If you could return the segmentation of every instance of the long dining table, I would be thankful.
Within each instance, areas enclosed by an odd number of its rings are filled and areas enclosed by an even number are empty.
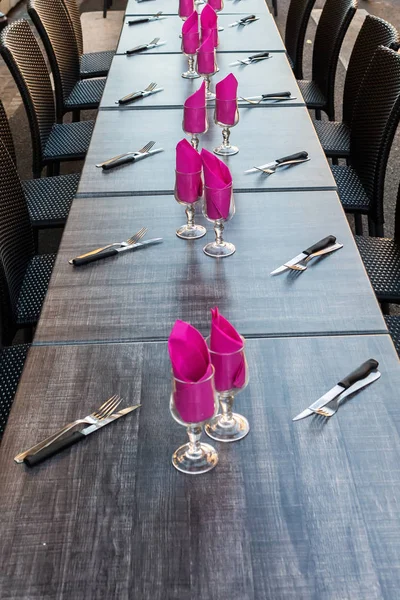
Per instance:
[[[188,62],[180,53],[179,22],[170,0],[128,1],[126,16],[150,15],[162,10],[171,17],[160,21],[167,43],[156,52],[124,57],[124,48],[156,36],[152,23],[142,24],[144,35],[124,20],[120,42],[110,70],[80,182],[64,232],[41,315],[0,449],[0,598],[8,600],[395,600],[400,586],[400,405],[396,397],[400,386],[399,361],[349,228],[330,170],[290,67],[272,16],[263,0],[226,0],[219,21],[225,25],[217,58],[220,69],[212,85],[231,71],[238,77],[240,96],[289,90],[296,99],[272,105],[249,106],[239,101],[240,121],[230,134],[240,153],[226,159],[233,176],[236,215],[226,225],[224,237],[236,245],[236,254],[216,261],[202,253],[204,242],[214,239],[211,225],[198,210],[195,220],[208,228],[206,238],[187,242],[174,235],[186,216],[174,197],[175,145],[182,137],[182,106],[186,97],[197,89],[201,80],[187,82],[180,77]],[[250,433],[240,442],[216,445],[220,460],[214,471],[195,477],[174,470],[170,455],[185,439],[185,430],[172,419],[169,409],[171,374],[166,340],[176,319],[186,320],[208,336],[211,308],[217,306],[245,338],[251,381],[236,399],[237,409],[249,419]],[[139,409],[32,469],[15,463],[12,458],[69,422],[90,413],[112,394],[121,394],[124,406],[141,404]],[[295,423],[291,419],[368,358],[377,359],[382,378],[349,399],[330,420],[317,416]],[[68,260],[98,246],[125,239],[145,225],[150,237],[163,237],[162,244],[76,268]],[[269,272],[318,240],[332,233],[344,248],[320,260],[303,273],[286,272],[274,277]],[[94,166],[100,161],[141,146],[152,138],[165,152],[107,173]],[[306,149],[311,161],[268,177],[244,173],[248,168]],[[165,91],[126,106],[117,104],[118,98],[155,80]],[[242,45],[226,26],[235,16],[253,11],[263,17],[245,28]],[[271,58],[259,64],[236,68],[229,65],[237,58],[259,50],[270,50]],[[211,151],[221,139],[221,128],[211,125],[199,144]]]

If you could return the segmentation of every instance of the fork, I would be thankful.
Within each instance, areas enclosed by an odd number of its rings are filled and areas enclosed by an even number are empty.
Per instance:
[[[129,55],[137,53],[150,48],[150,47],[154,47],[157,46],[158,42],[160,41],[160,37],[157,37],[147,44],[143,44],[126,51],[126,54]]]
[[[115,243],[109,244],[103,247],[94,250],[87,253],[83,255],[79,256],[79,258],[83,258],[89,256],[99,253],[108,248],[116,246],[123,247],[128,246],[137,242],[144,237],[148,230],[146,227],[143,227],[135,234],[130,238],[124,242]],[[72,261],[69,262],[72,263]]]
[[[118,101],[114,102],[117,104],[124,104],[129,102],[137,98],[139,98],[143,97],[146,93],[146,92],[150,92],[154,90],[157,86],[157,82],[151,82],[144,90],[140,90],[132,93],[122,98]]]
[[[250,104],[255,105],[259,105],[262,101],[267,100],[271,100],[275,102],[290,100],[294,99],[296,99],[291,97],[291,93],[290,92],[286,94],[288,95],[283,96],[279,96],[272,94],[263,94],[259,100],[253,100],[243,97],[239,97],[240,99],[245,101]]]
[[[330,253],[342,248],[344,246],[340,243],[336,243],[322,250],[315,252],[311,254],[294,265],[285,264],[284,266],[292,270],[302,272],[308,269],[308,262],[314,258],[322,256]]]
[[[307,159],[295,160],[280,163],[273,167],[269,168],[263,168],[255,166],[253,168],[265,174],[270,175],[274,174],[278,168],[286,166],[300,164],[306,162],[310,160],[308,157]]]
[[[114,157],[102,163],[96,164],[96,167],[100,168],[111,163],[122,157],[133,155],[138,155],[145,154],[154,146],[156,142],[154,141],[149,141],[144,147],[137,151],[128,152]]]
[[[27,450],[17,455],[14,459],[15,462],[22,463],[25,457],[30,454],[34,454],[60,437],[78,424],[83,424],[83,423],[91,425],[95,424],[109,417],[120,404],[123,399],[118,395],[113,395],[96,410],[83,419],[78,419],[68,424],[54,434]]]

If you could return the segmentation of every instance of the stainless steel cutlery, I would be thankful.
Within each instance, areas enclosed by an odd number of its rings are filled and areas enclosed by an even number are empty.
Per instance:
[[[269,52],[261,52],[254,55],[250,56],[245,59],[238,59],[235,61],[229,64],[229,66],[248,65],[265,60],[273,57],[272,56]]]
[[[261,172],[267,175],[271,175],[275,173],[277,169],[284,167],[288,167],[294,165],[301,164],[310,160],[307,151],[303,151],[298,153],[280,158],[263,165],[254,167],[245,171],[245,173],[252,173]]]
[[[373,359],[369,359],[357,368],[309,407],[293,418],[293,421],[300,420],[316,413],[329,417],[336,413],[341,401],[347,396],[362,388],[376,380],[382,375],[377,369],[380,363]]]
[[[271,275],[275,275],[284,271],[303,261],[313,255],[317,255],[321,251],[326,251],[325,253],[332,252],[342,247],[342,245],[336,243],[336,236],[330,235],[319,241],[279,267],[270,273]]]
[[[76,258],[82,259],[87,257],[92,256],[105,250],[112,247],[125,247],[136,243],[140,241],[144,236],[147,232],[147,228],[143,226],[139,231],[126,241],[115,243],[109,244],[105,246],[94,250],[79,256]],[[73,264],[74,259],[71,259],[68,263]]]
[[[101,168],[104,170],[109,170],[116,167],[143,159],[163,151],[162,147],[151,151],[151,148],[155,145],[155,141],[149,141],[144,147],[137,151],[128,152],[114,157],[102,163],[96,164],[96,168]]]
[[[254,105],[258,105],[264,101],[275,102],[279,102],[295,100],[298,98],[291,96],[291,92],[277,92],[279,93],[262,94],[262,95],[247,97],[240,97],[240,99],[245,101],[250,104]]]
[[[162,243],[163,238],[154,238],[152,239],[127,245],[122,245],[118,247],[111,247],[91,255],[85,255],[79,256],[69,261],[71,265],[72,263],[75,267],[80,266],[99,260],[113,256],[126,251],[131,251],[141,249],[145,247]]]
[[[135,47],[126,51],[126,55],[131,55],[142,52],[142,51],[154,48],[166,44],[166,42],[165,41],[161,42],[159,37],[157,37],[147,44],[142,44]]]
[[[156,20],[160,20],[165,18],[167,17],[162,17],[162,12],[164,11],[159,11],[159,12],[151,16],[145,17],[139,17],[135,19],[127,21],[129,26],[140,24],[143,23],[151,22]]]
[[[249,15],[247,16],[242,18],[228,25],[228,27],[243,26],[245,26],[259,20],[259,17],[256,17],[256,15]]]
[[[143,90],[139,90],[125,96],[119,100],[114,103],[119,104],[126,104],[138,99],[147,97],[148,96],[160,92],[164,90],[164,88],[157,88],[157,82],[152,82]]]
[[[291,270],[296,271],[302,272],[307,270],[309,261],[311,260],[333,252],[343,247],[343,245],[339,243],[336,243],[322,250],[320,250],[309,255],[297,263],[293,264],[286,263],[284,266]]]

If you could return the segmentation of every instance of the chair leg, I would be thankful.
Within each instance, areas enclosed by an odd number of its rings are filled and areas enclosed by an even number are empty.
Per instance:
[[[380,303],[382,312],[385,315],[390,315],[390,304],[387,302],[382,302]]]
[[[277,0],[272,0],[273,8],[274,12],[274,16],[277,17],[278,15],[278,5]]]
[[[106,18],[107,16],[108,0],[103,0],[103,18]]]
[[[54,162],[52,172],[54,176],[56,176],[60,175],[60,162]]]
[[[321,110],[319,109],[315,109],[315,112],[316,120],[321,120]]]
[[[369,235],[372,237],[376,237],[376,223],[372,220],[370,216],[368,218],[368,225]]]
[[[72,113],[72,121],[75,122],[79,122],[80,120],[80,110],[74,110]]]
[[[363,235],[363,228],[362,219],[362,215],[358,214],[355,214],[354,217],[355,227],[355,231],[357,235]]]
[[[336,157],[332,157],[332,164],[334,165],[338,165],[339,163],[339,159]]]
[[[33,326],[28,326],[22,330],[23,339],[24,343],[31,343],[33,338]]]
[[[384,225],[381,223],[375,223],[375,236],[380,237],[384,237]]]
[[[54,175],[54,163],[49,163],[47,166],[46,172],[48,177],[50,177]]]

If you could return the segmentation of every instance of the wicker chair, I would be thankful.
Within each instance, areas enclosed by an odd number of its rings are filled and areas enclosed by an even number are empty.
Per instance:
[[[80,78],[83,79],[97,77],[103,77],[108,74],[115,51],[107,51],[91,53],[83,53],[83,38],[79,7],[76,0],[62,0],[68,13],[69,18],[73,28],[77,45],[80,58]]]
[[[400,358],[400,316],[385,316],[385,320],[391,337],[396,350]]]
[[[305,36],[310,16],[316,0],[291,0],[288,11],[285,33],[285,44],[288,55],[290,61],[296,78],[302,81],[303,77],[303,53]]]
[[[23,369],[29,348],[28,344],[23,344],[7,347],[0,348],[0,442],[4,432],[15,394]]]
[[[11,343],[17,330],[23,328],[30,335],[40,315],[42,305],[47,289],[55,259],[55,255],[34,255],[34,247],[33,232],[23,190],[14,163],[4,145],[0,141],[0,180],[2,184],[0,188],[0,295],[2,338],[6,346]]]
[[[39,33],[47,53],[54,81],[56,102],[56,113],[57,121],[61,122],[64,115],[69,112],[73,112],[74,121],[79,121],[80,110],[94,109],[98,108],[105,85],[105,78],[80,80],[80,58],[73,28],[67,11],[61,0],[28,0],[28,12]]]
[[[76,193],[80,177],[80,173],[65,175],[40,179],[32,179],[21,182],[23,187],[25,198],[27,204],[32,226],[35,230],[47,228],[61,227],[65,224],[72,201]],[[2,102],[0,101],[0,139],[7,149],[15,165],[16,165],[16,158],[15,149],[9,124]]]
[[[340,50],[344,38],[357,8],[357,0],[327,0],[324,6],[316,32],[314,45],[312,65],[312,80],[299,79],[298,84],[308,108],[315,110],[317,120],[321,118],[321,111],[325,111],[331,121],[335,121],[334,98],[335,79]]]
[[[314,124],[322,146],[327,156],[333,158],[347,158],[350,154],[350,130],[353,114],[354,106],[359,88],[369,65],[377,48],[381,45],[389,47],[398,45],[399,37],[397,30],[389,23],[375,16],[368,15],[365,20],[355,43],[350,59],[345,82],[343,100],[343,122],[331,122],[314,120]]]
[[[383,236],[384,215],[383,210],[383,198],[386,167],[393,139],[400,117],[400,54],[381,45],[377,50],[366,73],[355,104],[350,137],[350,166],[332,166],[332,172],[336,181],[340,197],[345,211],[356,216],[356,233],[362,234],[361,215],[368,215],[371,235]]]
[[[47,67],[39,46],[27,21],[22,19],[13,22],[0,33],[0,52],[8,67],[18,87],[26,109],[31,132],[33,155],[33,174],[35,178],[40,177],[43,167],[47,166],[49,175],[58,173],[60,162],[83,159],[87,152],[94,124],[91,120],[78,123],[56,124],[56,120],[53,91]]]

